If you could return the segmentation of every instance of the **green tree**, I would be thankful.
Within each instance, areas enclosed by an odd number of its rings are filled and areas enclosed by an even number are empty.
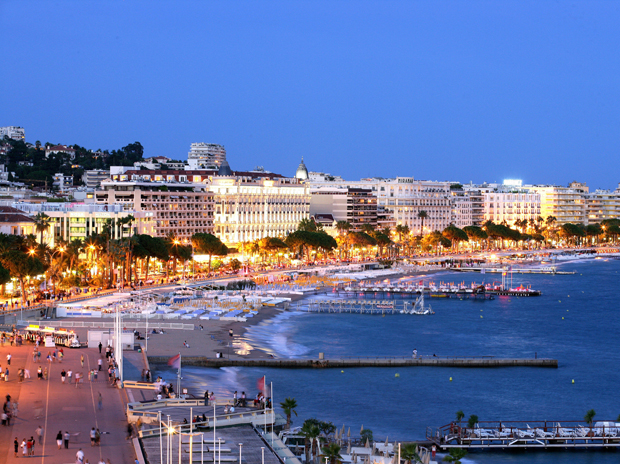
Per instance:
[[[212,256],[226,256],[228,252],[228,248],[223,244],[219,238],[211,234],[205,233],[197,233],[192,236],[192,242],[196,251],[209,255],[208,268],[208,272],[211,273],[211,264]]]
[[[427,217],[428,217],[428,213],[424,210],[420,210],[422,211],[419,211],[417,216],[421,219],[421,225],[420,232],[420,236],[424,235],[424,222]]]
[[[464,412],[461,410],[460,410],[456,412],[456,420],[457,420],[459,424],[459,428],[460,430],[462,420],[465,416]]]
[[[43,244],[43,235],[46,230],[50,228],[50,224],[51,218],[46,214],[40,211],[34,218],[35,228],[38,233],[40,233],[40,243]]]
[[[458,248],[458,244],[462,241],[468,241],[468,236],[466,232],[459,228],[453,225],[450,225],[444,229],[442,233],[446,238],[450,240],[453,246],[454,247]]]
[[[416,463],[421,463],[422,461],[417,451],[417,443],[408,443],[401,447],[401,458],[405,460],[405,462],[409,464]]]
[[[444,457],[444,461],[449,462],[451,462],[455,464],[459,464],[461,463],[461,459],[465,457],[467,455],[467,451],[465,449],[459,448],[451,448],[449,449],[449,453],[448,455]]]
[[[589,409],[584,417],[585,422],[591,427],[593,423],[594,418],[596,414],[595,410],[594,409]]]
[[[0,262],[5,269],[9,271],[10,275],[18,280],[20,284],[22,304],[26,303],[25,281],[28,276],[33,277],[44,273],[46,268],[43,262],[31,253],[27,253],[17,249],[12,249],[0,255]]]
[[[371,443],[374,441],[373,433],[371,429],[363,429],[360,434],[360,438],[362,443],[366,443],[367,441]]]
[[[297,407],[297,403],[295,399],[288,396],[284,401],[280,403],[287,420],[286,427],[287,430],[290,429],[291,419],[291,415],[294,414],[297,416],[296,407]]]
[[[324,461],[326,458],[329,464],[338,464],[342,462],[342,456],[340,455],[341,447],[338,443],[332,442],[327,447],[323,448],[321,457]]]
[[[310,455],[315,456],[315,441],[320,435],[319,421],[315,419],[311,418],[306,420],[302,426],[300,433],[305,439],[304,449],[306,457],[306,463],[310,462]]]
[[[478,422],[478,416],[476,415],[470,415],[469,419],[468,420],[468,427],[473,429]]]

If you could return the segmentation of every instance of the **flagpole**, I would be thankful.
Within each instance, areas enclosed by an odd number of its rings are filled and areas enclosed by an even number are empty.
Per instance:
[[[274,383],[270,382],[270,396],[271,400],[272,426],[272,441],[271,445],[273,449],[273,445],[274,427],[275,421],[274,404],[273,399],[274,401],[273,394],[273,384]]]
[[[179,365],[177,375],[177,398],[180,398],[181,390],[180,391],[181,383],[181,370],[182,358],[180,352],[179,353]]]

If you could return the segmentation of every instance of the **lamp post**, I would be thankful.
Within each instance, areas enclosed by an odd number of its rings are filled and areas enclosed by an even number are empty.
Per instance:
[[[243,443],[239,443],[239,464],[243,463],[242,462],[242,449]]]

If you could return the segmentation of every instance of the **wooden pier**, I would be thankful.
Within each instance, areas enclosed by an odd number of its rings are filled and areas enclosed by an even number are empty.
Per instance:
[[[351,295],[353,294],[358,295],[363,298],[370,296],[374,298],[378,295],[395,298],[399,297],[404,298],[415,298],[423,293],[426,297],[435,298],[470,299],[493,300],[495,297],[493,293],[488,291],[482,292],[476,292],[468,290],[450,291],[432,290],[426,287],[423,291],[410,291],[395,289],[391,290],[375,289],[357,289],[347,290],[340,288],[333,292],[338,294],[342,293]]]
[[[409,312],[413,310],[415,305],[405,301],[398,305],[394,300],[349,300],[339,299],[337,300],[310,300],[307,305],[299,305],[295,308],[299,311],[317,313],[338,313],[379,315],[412,314]],[[432,311],[421,311],[412,313],[418,315],[434,314]]]
[[[586,449],[620,448],[620,424],[613,421],[598,421],[592,424],[587,424],[582,421],[494,421],[476,423],[474,427],[462,426],[456,422],[436,428],[428,427],[426,437],[440,448],[489,449],[503,450],[512,449]]]
[[[312,368],[394,367],[446,367],[469,368],[532,367],[558,368],[558,361],[554,359],[536,358],[499,358],[491,356],[471,357],[426,356],[414,358],[410,357],[380,357],[301,359],[238,359],[210,358],[199,356],[183,356],[182,361],[184,366],[195,366],[216,368],[233,366],[295,369]],[[158,356],[148,356],[149,364],[166,364],[169,358]]]

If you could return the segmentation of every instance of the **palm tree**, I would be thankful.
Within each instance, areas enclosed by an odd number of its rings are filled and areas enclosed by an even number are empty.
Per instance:
[[[341,463],[343,458],[340,454],[341,446],[334,442],[331,442],[327,447],[323,448],[323,454],[321,454],[321,458],[328,460],[330,464],[337,464]]]
[[[589,409],[591,410],[588,410],[584,418],[584,419],[586,422],[590,427],[591,430],[594,418],[596,414],[595,410],[593,409]]]
[[[459,423],[459,431],[461,427],[461,422],[462,420],[465,416],[464,412],[462,410],[458,410],[456,414],[456,418]]]
[[[304,422],[300,433],[305,439],[305,445],[306,463],[310,462],[310,454],[314,455],[314,444],[315,440],[319,437],[321,432],[318,423],[319,422],[315,420],[309,419]]]
[[[47,215],[45,213],[39,212],[34,218],[35,227],[36,231],[40,233],[40,243],[43,244],[43,234],[50,226],[50,222],[51,218]]]
[[[408,443],[402,447],[401,452],[401,458],[405,460],[405,462],[409,464],[414,463],[421,463],[422,461],[417,451],[417,443]]]
[[[296,400],[290,397],[285,399],[286,400],[280,403],[280,404],[286,416],[287,421],[286,426],[287,429],[290,429],[291,419],[291,414],[294,413],[297,417],[297,413],[295,409],[297,406]]]
[[[423,235],[424,231],[424,221],[428,216],[427,212],[424,210],[420,210],[417,216],[421,219],[421,222],[420,235]]]

